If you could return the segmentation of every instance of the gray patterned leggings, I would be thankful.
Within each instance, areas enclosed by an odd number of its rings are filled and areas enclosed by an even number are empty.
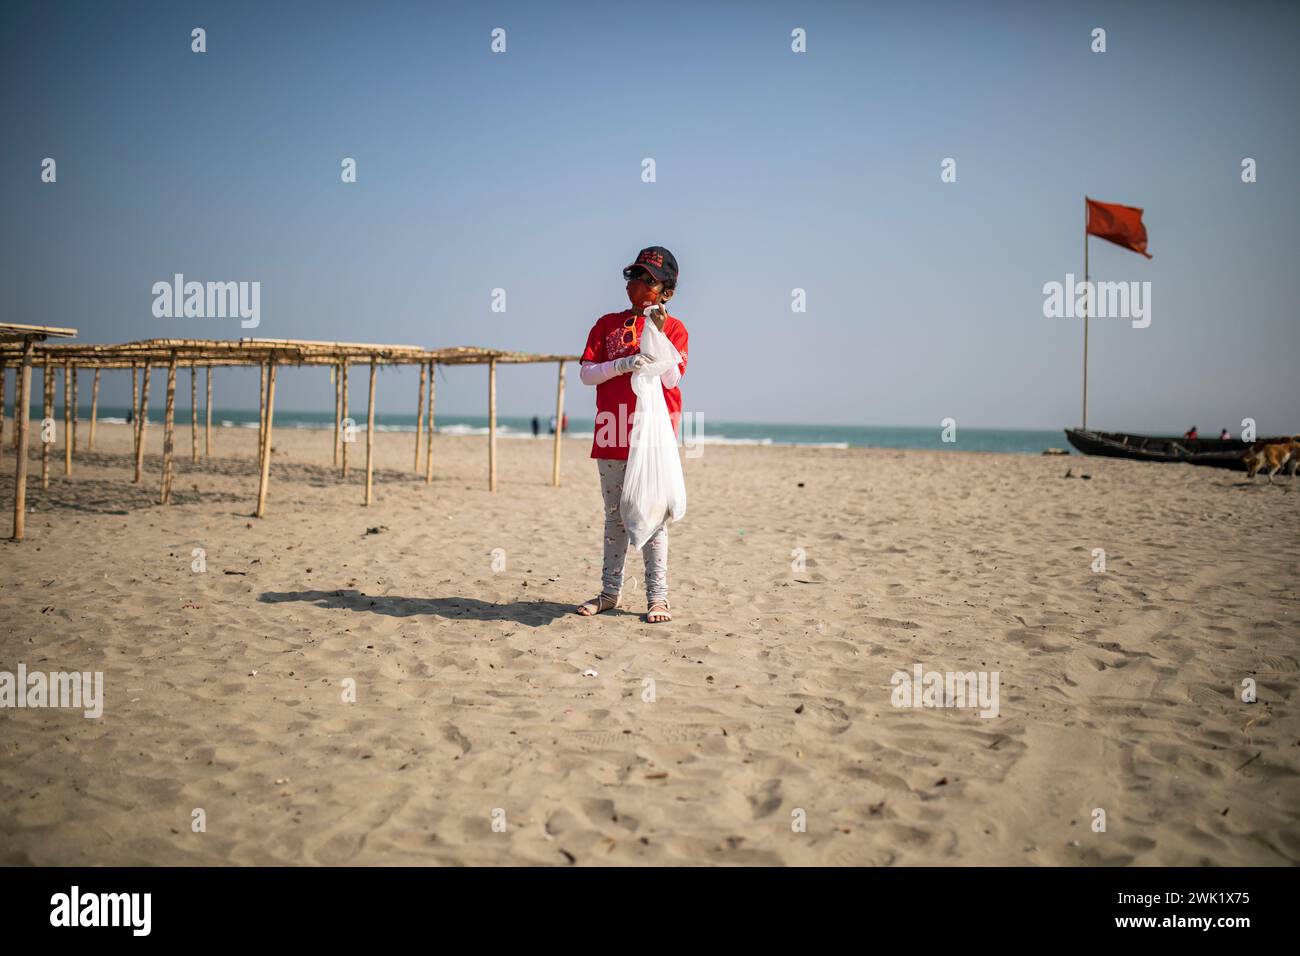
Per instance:
[[[608,596],[616,596],[621,593],[625,563],[629,544],[629,535],[624,526],[619,507],[627,461],[614,459],[596,459],[600,476],[605,515],[602,593]],[[667,602],[667,578],[668,536],[665,524],[644,545],[642,550],[645,566],[645,582],[648,605],[658,601]]]

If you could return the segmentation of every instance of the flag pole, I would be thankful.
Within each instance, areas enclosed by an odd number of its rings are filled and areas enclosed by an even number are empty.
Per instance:
[[[1090,307],[1090,298],[1088,251],[1088,211],[1087,198],[1085,194],[1085,297],[1084,322],[1083,365],[1082,414],[1082,429],[1087,430],[1087,386],[1088,364],[1088,326]]]

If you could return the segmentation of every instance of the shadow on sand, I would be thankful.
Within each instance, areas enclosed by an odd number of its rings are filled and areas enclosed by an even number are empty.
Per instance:
[[[574,614],[574,606],[543,601],[495,604],[468,597],[422,598],[394,596],[368,596],[354,589],[336,589],[287,592],[265,592],[258,597],[262,603],[307,602],[319,607],[383,614],[396,617],[410,617],[422,615],[433,615],[453,620],[488,621],[510,621],[534,627],[546,625],[561,617]]]

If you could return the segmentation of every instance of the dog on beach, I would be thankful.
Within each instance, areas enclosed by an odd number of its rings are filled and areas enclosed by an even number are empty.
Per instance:
[[[1267,470],[1269,484],[1273,483],[1273,476],[1285,466],[1289,465],[1289,476],[1294,477],[1300,461],[1300,435],[1294,435],[1289,440],[1269,443],[1257,443],[1244,453],[1243,460],[1247,464],[1248,478],[1252,479],[1262,470]]]

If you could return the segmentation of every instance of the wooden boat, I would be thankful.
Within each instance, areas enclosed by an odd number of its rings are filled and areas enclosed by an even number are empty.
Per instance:
[[[1084,454],[1156,462],[1179,462],[1245,471],[1246,466],[1241,457],[1252,444],[1236,439],[1200,438],[1192,440],[1179,437],[1146,436],[1121,433],[1087,431],[1079,429],[1064,429],[1070,444]],[[1290,440],[1286,437],[1259,439],[1264,443]]]

